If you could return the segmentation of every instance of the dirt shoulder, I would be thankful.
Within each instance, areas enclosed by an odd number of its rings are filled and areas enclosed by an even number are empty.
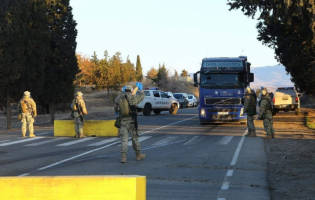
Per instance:
[[[315,113],[315,109],[302,109],[302,114],[299,116],[295,116],[294,112],[282,113],[279,115],[274,117],[274,126],[276,134],[274,139],[265,139],[265,148],[268,158],[268,173],[267,178],[271,191],[271,199],[276,200],[315,199],[315,135],[315,131],[306,127],[305,119],[307,114],[311,114]]]

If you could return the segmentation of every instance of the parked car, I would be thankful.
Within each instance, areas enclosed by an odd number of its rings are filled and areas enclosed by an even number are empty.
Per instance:
[[[167,95],[174,100],[178,102],[178,108],[180,108],[180,105],[179,100],[174,97],[172,92],[165,92],[166,96]]]
[[[171,115],[172,114],[176,114],[178,110],[179,104],[177,100],[172,98],[167,95],[162,91],[156,90],[144,90],[145,94],[145,97],[137,106],[138,111],[142,111],[145,116],[149,116],[150,115],[152,111],[156,114],[160,114],[162,110],[163,111],[169,111]]]
[[[300,101],[299,97],[302,96],[296,92],[294,88],[295,87],[281,87],[277,88],[273,98],[272,97],[273,111],[273,115],[275,115],[280,111],[284,111],[286,112],[292,110],[290,111],[295,111],[295,114],[298,115],[300,114]]]
[[[173,96],[177,99],[178,99],[180,104],[180,108],[188,108],[188,103],[189,103],[188,99],[188,95],[185,93],[173,93]]]
[[[188,101],[189,101],[188,105],[191,107],[197,107],[197,100],[195,96],[191,94],[188,94]]]

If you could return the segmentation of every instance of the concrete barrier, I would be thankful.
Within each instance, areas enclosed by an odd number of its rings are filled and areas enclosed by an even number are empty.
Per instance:
[[[109,137],[118,136],[118,129],[114,126],[115,120],[86,120],[85,122],[84,120],[84,125],[83,132],[84,130],[84,135],[89,136],[103,137],[101,136]],[[75,127],[74,120],[55,120],[54,123],[54,136],[59,137],[57,136],[65,137],[69,136],[70,137],[74,137],[75,135]]]
[[[101,199],[112,200],[146,200],[146,177],[142,176],[64,176],[57,176],[55,177],[0,177],[0,185],[1,191],[0,200],[44,200],[97,200]]]

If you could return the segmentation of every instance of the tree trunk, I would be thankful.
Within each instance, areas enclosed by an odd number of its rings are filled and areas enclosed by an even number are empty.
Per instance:
[[[49,105],[50,119],[50,123],[53,124],[54,124],[54,120],[55,106],[53,102],[50,102]]]
[[[109,94],[109,88],[107,88],[108,96]]]
[[[10,130],[12,128],[11,121],[11,106],[10,97],[11,97],[9,92],[7,92],[6,99],[6,109],[7,125],[7,130]]]

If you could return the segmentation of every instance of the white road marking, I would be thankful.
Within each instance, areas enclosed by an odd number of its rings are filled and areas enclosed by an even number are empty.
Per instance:
[[[31,173],[27,173],[25,174],[19,175],[19,177],[27,176]]]
[[[221,190],[228,190],[229,188],[229,186],[230,182],[226,181],[224,181],[221,187]]]
[[[153,144],[152,146],[158,146],[169,143],[170,142],[178,138],[178,136],[170,136],[168,137],[167,137]]]
[[[236,164],[239,154],[245,138],[245,136],[242,136],[242,137],[239,143],[234,155],[230,165],[233,166]]]
[[[34,135],[44,135],[52,132],[43,132],[45,133],[40,133]]]
[[[36,170],[39,171],[44,170],[55,166],[60,164],[77,158],[94,152],[117,144],[121,141],[117,141],[102,147],[92,150],[86,152],[69,158],[67,159],[62,160],[58,162],[52,164],[38,169]],[[147,133],[164,128],[182,122],[198,117],[199,116],[196,116],[183,120],[167,125],[154,129],[145,132],[138,135],[143,135],[143,134]]]
[[[96,138],[94,137],[88,137],[84,138],[78,139],[77,140],[65,143],[63,143],[55,146],[68,146],[84,142],[94,139]]]
[[[119,138],[109,138],[111,139],[107,139],[99,142],[93,143],[89,145],[86,146],[99,146],[112,142],[119,140]]]
[[[228,170],[227,174],[225,175],[228,177],[232,177],[234,170]]]
[[[200,136],[193,136],[195,137],[191,137],[193,138],[191,139],[185,143],[183,144],[186,145],[192,145],[196,143],[198,138],[199,140],[200,138]]]
[[[139,142],[141,142],[148,139],[152,137],[153,136],[141,136],[143,137],[139,137]],[[132,146],[132,140],[128,142],[128,146]]]
[[[53,139],[52,139],[45,141],[34,143],[26,145],[23,146],[37,146],[45,144],[51,143],[62,140],[66,139],[68,138],[55,138]]]
[[[11,140],[3,140],[5,141],[0,141],[0,143],[2,143],[10,141]]]
[[[4,143],[0,144],[0,146],[7,146],[19,143],[22,143],[31,141],[39,139],[42,139],[44,137],[33,137],[35,138],[30,138],[17,141]]]
[[[226,200],[226,198],[218,198],[218,200]]]
[[[226,145],[232,140],[233,136],[225,136],[217,142],[217,144],[224,145]]]

